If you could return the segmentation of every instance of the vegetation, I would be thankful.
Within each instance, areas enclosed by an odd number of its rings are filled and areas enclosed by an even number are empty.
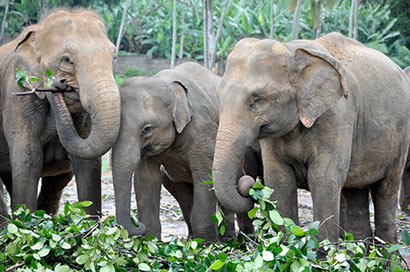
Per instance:
[[[402,67],[410,65],[407,52],[409,47],[409,6],[408,1],[389,1],[369,0],[359,5],[358,40],[387,54]],[[148,0],[129,0],[122,40],[120,49],[131,53],[148,54],[157,57],[171,58],[173,1],[165,0],[152,1]],[[270,1],[242,0],[231,0],[226,11],[216,52],[217,59],[224,59],[231,50],[236,41],[244,37],[252,36],[261,38],[270,37],[271,25]],[[349,15],[351,8],[351,0],[333,0],[329,1],[315,0],[303,2],[299,23],[299,38],[313,39],[318,35],[318,19],[320,19],[320,34],[338,31],[348,36],[349,31]],[[176,43],[176,52],[180,51],[179,45],[183,44],[183,56],[199,60],[203,59],[204,32],[202,12],[203,0],[177,0],[176,5],[177,31],[179,39]],[[128,0],[105,1],[101,0],[85,1],[63,0],[48,0],[50,8],[60,5],[71,6],[86,6],[97,10],[102,16],[106,23],[109,37],[114,43],[117,39],[123,13]],[[24,26],[37,22],[40,17],[39,1],[31,0],[15,0],[10,6],[7,33],[14,34],[19,33]],[[288,5],[298,1],[274,0],[274,38],[284,41],[291,40],[293,9]],[[218,24],[224,10],[225,1],[213,1],[213,18],[214,26]],[[179,36],[183,30],[185,35]]]
[[[92,218],[86,215],[82,207],[89,206],[91,202],[66,203],[64,211],[53,218],[41,211],[31,212],[22,206],[14,212],[7,218],[8,224],[0,233],[0,271],[9,271],[14,268],[18,271],[156,271],[326,271],[405,271],[400,262],[399,250],[405,247],[399,244],[389,245],[380,240],[376,240],[378,245],[364,241],[354,241],[352,234],[346,233],[345,239],[333,244],[326,240],[319,243],[316,237],[321,222],[314,222],[305,230],[295,224],[291,219],[285,218],[276,210],[274,202],[268,200],[273,190],[257,182],[250,191],[250,195],[259,205],[248,213],[256,229],[255,235],[240,234],[239,238],[225,243],[205,243],[200,239],[179,239],[173,236],[169,242],[161,242],[151,236],[143,237],[129,237],[128,232],[116,223],[114,217]],[[219,211],[212,217],[219,225],[223,225],[223,213]],[[410,238],[408,232],[404,231],[402,241],[409,246]]]

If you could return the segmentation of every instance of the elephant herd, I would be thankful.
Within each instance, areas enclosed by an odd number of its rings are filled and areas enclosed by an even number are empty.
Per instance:
[[[118,89],[113,76],[114,46],[109,40],[102,20],[94,12],[86,10],[55,10],[41,23],[27,28],[13,41],[0,47],[0,177],[11,197],[12,210],[24,203],[30,210],[43,209],[52,215],[57,212],[62,190],[75,175],[79,200],[90,200],[94,203],[85,211],[97,215],[101,210],[101,156],[111,148],[117,222],[122,225],[134,236],[149,232],[160,238],[161,226],[159,217],[160,193],[162,185],[174,196],[180,205],[191,235],[209,240],[218,239],[218,230],[211,218],[220,202],[227,216],[227,237],[235,235],[233,212],[237,213],[238,226],[247,233],[254,231],[246,212],[255,205],[245,192],[238,192],[242,176],[263,177],[264,184],[274,189],[272,198],[283,215],[298,223],[297,188],[307,189],[312,193],[314,219],[323,222],[319,231],[319,239],[328,238],[334,242],[343,231],[352,232],[357,240],[375,235],[389,242],[396,241],[395,217],[399,188],[402,183],[400,202],[403,209],[410,204],[410,164],[407,156],[410,144],[410,77],[386,56],[338,33],[331,33],[314,40],[297,40],[285,43],[273,40],[247,38],[238,42],[228,57],[225,74],[221,78],[198,64],[190,62],[162,71],[151,77],[132,77]],[[133,225],[130,216],[132,177],[137,200],[139,227]],[[20,85],[16,81],[16,70],[42,79],[34,80],[29,77]],[[375,231],[370,227],[369,194],[375,207]],[[0,189],[0,214],[9,212]],[[212,173],[213,184],[206,183]],[[40,177],[42,190],[37,194]],[[18,96],[22,92],[36,94]]]

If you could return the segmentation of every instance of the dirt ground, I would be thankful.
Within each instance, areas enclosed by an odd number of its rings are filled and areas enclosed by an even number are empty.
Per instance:
[[[181,237],[187,237],[188,231],[178,204],[171,194],[163,188],[161,194],[161,200],[160,213],[162,228],[162,240],[168,240],[167,237],[172,234]],[[108,214],[115,215],[115,206],[114,193],[111,174],[111,171],[104,171],[102,179],[102,190],[103,198],[102,203],[103,213]],[[309,192],[304,190],[298,190],[298,202],[300,222],[301,226],[306,226],[313,220],[312,205],[311,197]],[[401,231],[404,229],[410,231],[410,216],[399,210],[397,210],[396,219],[396,224],[398,231],[398,237],[401,238]],[[68,201],[72,202],[77,201],[76,185],[74,179],[64,190],[61,203]],[[136,208],[135,194],[132,191],[132,197],[131,204],[132,210]],[[374,211],[371,203],[370,205],[371,217]],[[60,205],[60,209],[63,209],[64,205]],[[373,225],[374,220],[373,216],[371,219]]]

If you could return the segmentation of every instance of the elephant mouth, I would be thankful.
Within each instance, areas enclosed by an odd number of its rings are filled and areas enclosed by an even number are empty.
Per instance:
[[[149,145],[145,145],[141,150],[141,157],[151,157],[157,155],[161,153],[161,149],[159,148],[154,148],[152,145],[148,144]]]
[[[64,93],[64,102],[65,102],[67,106],[69,111],[72,113],[83,112],[85,111],[81,104],[80,98],[79,96],[78,89],[73,88],[72,87],[73,91]]]

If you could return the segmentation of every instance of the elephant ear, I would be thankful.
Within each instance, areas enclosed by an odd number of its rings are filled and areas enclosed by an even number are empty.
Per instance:
[[[310,128],[318,118],[343,97],[347,98],[348,92],[346,77],[346,68],[331,56],[318,50],[299,48],[295,52],[295,58],[297,65],[296,71],[298,75],[297,78],[297,92],[296,96],[299,113],[299,117],[302,123],[305,127]]]
[[[192,115],[191,107],[190,107],[188,98],[187,89],[181,82],[177,81],[173,81],[169,86],[175,94],[175,102],[173,106],[172,112],[173,120],[175,127],[178,133],[181,133],[187,124],[191,121]]]
[[[34,25],[25,30],[17,39],[17,44],[15,48],[14,61],[14,70],[18,69],[20,72],[25,72],[29,75],[38,76],[40,69],[39,59],[36,55],[35,48],[35,39],[37,31],[37,27],[38,26]],[[39,87],[41,83],[40,81],[32,82],[33,87]],[[35,93],[41,98],[45,98],[45,93],[37,92]],[[22,87],[30,88],[25,82]]]

